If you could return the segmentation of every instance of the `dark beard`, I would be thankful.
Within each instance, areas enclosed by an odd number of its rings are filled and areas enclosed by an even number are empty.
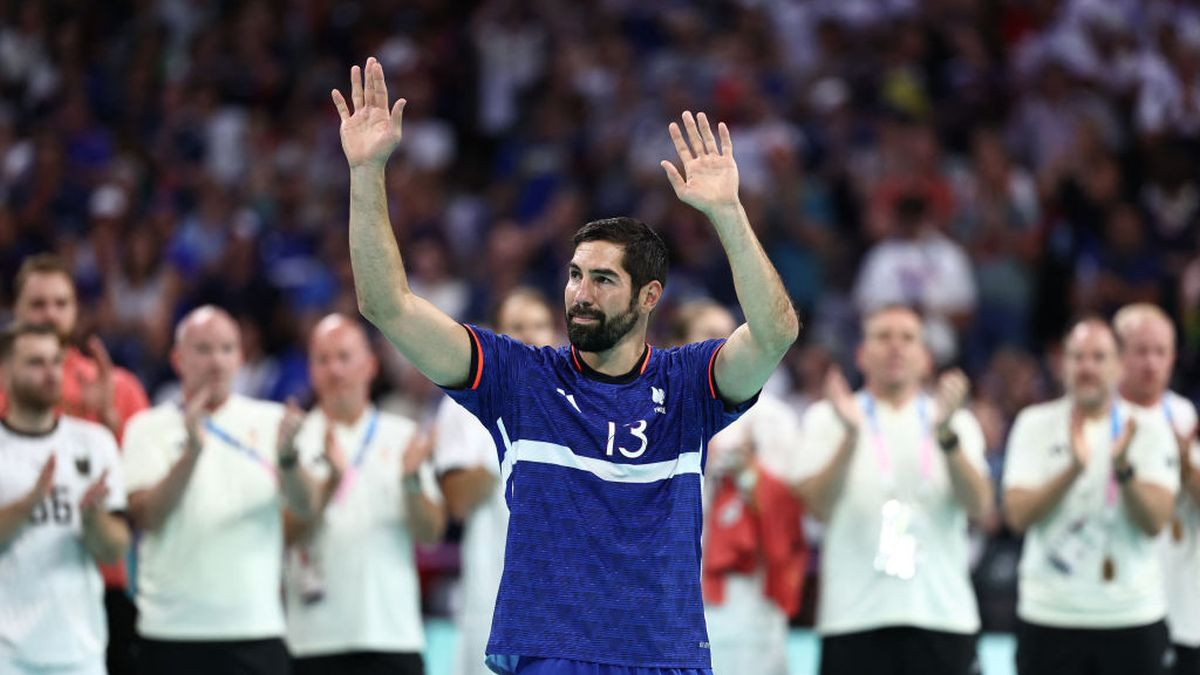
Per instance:
[[[13,404],[27,411],[42,414],[55,408],[61,403],[61,388],[51,391],[44,388],[13,381],[11,385],[10,395]]]
[[[574,307],[567,311],[567,330],[570,343],[580,351],[592,353],[604,352],[612,348],[632,330],[638,319],[635,296],[625,312],[610,318],[597,311]],[[598,319],[594,325],[581,325],[570,320],[574,315]]]

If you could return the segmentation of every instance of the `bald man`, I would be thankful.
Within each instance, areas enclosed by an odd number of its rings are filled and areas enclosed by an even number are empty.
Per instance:
[[[279,595],[283,549],[282,506],[309,518],[315,510],[315,488],[300,463],[293,440],[303,416],[278,404],[231,394],[232,382],[242,362],[238,329],[226,311],[207,305],[188,314],[178,325],[170,360],[181,381],[182,401],[161,404],[131,418],[124,437],[124,461],[130,516],[143,533],[138,547],[139,668],[142,673],[182,675],[232,672],[269,675],[291,672],[284,640],[284,617]]]
[[[1017,667],[1019,675],[1162,673],[1171,656],[1165,618],[1167,608],[1161,567],[1154,539],[1170,517],[1179,483],[1175,437],[1160,416],[1141,416],[1116,394],[1122,371],[1115,335],[1105,322],[1093,319],[1074,324],[1065,341],[1064,378],[1067,394],[1060,399],[1026,408],[1018,415],[1009,437],[1003,481],[1006,520],[1015,531],[1025,533],[1019,576]]]
[[[1113,325],[1119,340],[1123,369],[1120,391],[1123,398],[1145,416],[1159,417],[1166,421],[1179,440],[1182,488],[1178,497],[1168,535],[1159,539],[1159,551],[1162,562],[1168,608],[1167,622],[1175,653],[1174,673],[1200,675],[1200,507],[1200,476],[1193,467],[1200,466],[1200,458],[1189,437],[1196,427],[1197,415],[1193,403],[1168,388],[1175,360],[1175,328],[1169,317],[1157,306],[1139,303],[1123,307],[1114,318]]]
[[[318,322],[309,340],[309,368],[317,401],[296,438],[302,463],[323,485],[319,514],[295,533],[286,568],[287,637],[296,675],[422,674],[424,641],[413,540],[430,543],[440,540],[445,525],[432,468],[427,460],[432,444],[410,419],[378,410],[369,399],[370,384],[379,368],[361,324],[336,313]]]

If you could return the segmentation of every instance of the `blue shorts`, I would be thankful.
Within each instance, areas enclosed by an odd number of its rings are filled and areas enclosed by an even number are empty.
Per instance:
[[[494,658],[490,656],[489,663],[496,672],[507,673],[514,675],[713,675],[712,669],[680,668],[636,667],[550,658],[538,658],[520,657],[516,659],[515,667],[507,670],[496,670],[495,666],[499,665]]]

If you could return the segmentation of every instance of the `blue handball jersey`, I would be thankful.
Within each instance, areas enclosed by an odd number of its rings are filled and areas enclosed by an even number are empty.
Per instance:
[[[518,657],[550,657],[635,667],[711,668],[700,586],[702,513],[701,484],[707,441],[752,405],[753,399],[729,410],[719,398],[712,372],[716,356],[725,341],[713,340],[660,351],[647,346],[637,367],[624,377],[609,377],[591,370],[572,347],[537,349],[474,326],[467,326],[473,348],[471,375],[467,387],[445,391],[482,421],[495,439],[510,516],[504,567],[487,651],[489,664],[502,671]]]

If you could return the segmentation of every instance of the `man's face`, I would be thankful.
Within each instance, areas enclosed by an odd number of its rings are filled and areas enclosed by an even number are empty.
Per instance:
[[[314,334],[309,349],[309,363],[314,391],[321,401],[340,407],[352,407],[363,404],[369,397],[370,384],[377,371],[377,364],[361,329],[343,321],[335,324],[319,324]]]
[[[622,266],[623,246],[603,241],[582,242],[576,249],[569,268],[569,276],[565,291],[566,316],[569,340],[578,350],[586,352],[602,352],[612,348],[633,329],[640,317],[637,295],[632,287],[631,278]]]
[[[77,315],[77,303],[74,287],[70,278],[59,272],[32,273],[27,279],[15,303],[14,312],[16,320],[22,323],[33,325],[51,325],[64,340],[70,339],[74,331]]]
[[[203,314],[190,316],[173,351],[173,362],[185,391],[193,392],[205,387],[210,387],[210,402],[214,404],[222,402],[231,392],[233,380],[242,363],[242,355],[238,330],[232,319],[222,313],[200,310]]]
[[[63,352],[60,340],[51,335],[27,335],[17,337],[12,354],[3,365],[5,391],[14,404],[30,410],[42,412],[53,409],[60,403],[62,387]]]
[[[1168,386],[1175,358],[1174,331],[1171,325],[1156,317],[1146,317],[1124,331],[1122,338],[1121,360],[1123,384],[1135,394],[1151,400],[1162,394]]]
[[[1114,389],[1120,376],[1120,367],[1115,340],[1111,332],[1104,326],[1090,322],[1077,325],[1068,336],[1065,347],[1064,366],[1064,379],[1067,390],[1079,405],[1086,408],[1093,408],[1102,404]]]
[[[909,310],[895,309],[878,313],[866,323],[863,342],[858,351],[858,365],[869,383],[889,389],[917,386],[928,365],[928,355],[922,341],[922,325],[919,317]]]
[[[497,327],[500,332],[511,336],[525,344],[537,347],[550,346],[555,343],[555,333],[551,311],[545,304],[524,296],[516,295],[503,302],[497,317]]]

